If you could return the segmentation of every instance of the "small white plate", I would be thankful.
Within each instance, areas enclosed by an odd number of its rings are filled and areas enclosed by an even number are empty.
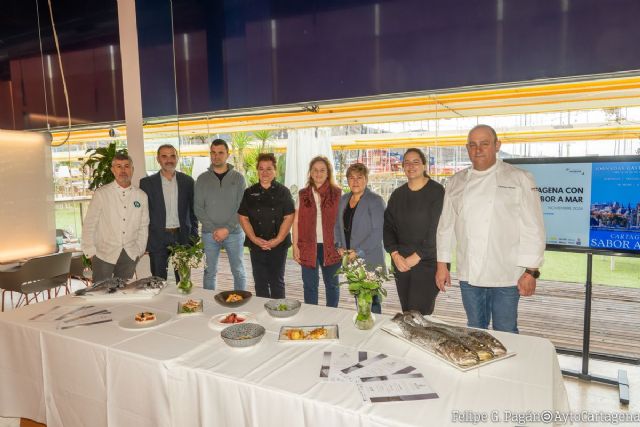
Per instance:
[[[232,312],[228,312],[211,317],[208,323],[209,328],[216,330],[219,330],[232,325],[237,324],[255,322],[255,317],[253,313],[247,312],[234,311]],[[222,320],[232,313],[245,318],[244,322],[236,323],[221,323],[221,319]]]
[[[156,312],[156,319],[154,322],[144,323],[140,323],[135,321],[135,314],[133,314],[128,317],[121,319],[118,324],[121,328],[129,330],[134,330],[154,328],[159,326],[163,324],[169,320],[173,317],[170,313],[162,312]]]

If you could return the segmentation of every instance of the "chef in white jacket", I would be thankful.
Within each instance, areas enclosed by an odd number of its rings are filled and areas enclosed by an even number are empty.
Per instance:
[[[487,329],[491,321],[495,330],[517,333],[517,310],[520,296],[530,296],[534,294],[545,250],[545,233],[540,198],[533,175],[497,159],[500,143],[494,129],[487,125],[478,125],[469,132],[467,142],[467,151],[473,166],[454,174],[446,187],[443,209],[437,231],[437,261],[436,284],[442,292],[451,284],[447,263],[451,262],[452,249],[456,246],[457,270],[463,303],[468,321],[468,326]]]
[[[82,245],[83,253],[92,260],[93,282],[98,282],[112,277],[116,277],[128,280],[133,276],[138,259],[144,254],[147,245],[149,219],[148,200],[145,192],[132,185],[131,180],[133,173],[133,162],[127,154],[117,153],[112,161],[111,170],[115,177],[115,181],[100,188],[95,192],[85,217],[83,227]]]

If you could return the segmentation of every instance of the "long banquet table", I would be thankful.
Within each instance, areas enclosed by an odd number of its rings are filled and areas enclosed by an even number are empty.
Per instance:
[[[417,348],[381,330],[388,317],[380,315],[373,330],[361,331],[352,326],[353,311],[306,305],[291,319],[274,319],[263,309],[264,299],[255,297],[235,311],[251,311],[268,332],[262,341],[254,347],[242,349],[228,347],[221,339],[219,331],[209,328],[208,321],[214,315],[231,311],[213,301],[214,291],[197,290],[190,296],[205,299],[204,314],[185,317],[175,316],[178,301],[184,298],[168,287],[158,296],[145,301],[101,303],[113,313],[113,322],[58,331],[53,323],[28,321],[34,315],[45,312],[54,305],[85,304],[84,300],[67,296],[0,314],[0,416],[29,418],[50,426],[278,426],[414,426],[459,424],[453,413],[538,413],[545,410],[569,411],[568,401],[554,347],[547,339],[502,333],[495,333],[516,356],[466,372],[461,372]],[[355,349],[378,352],[402,358],[421,371],[440,398],[429,400],[370,404],[363,401],[354,384],[320,381],[319,373],[323,352]],[[326,323],[339,324],[339,342],[285,343],[276,341],[281,325],[313,325]],[[133,331],[119,328],[118,321],[144,310],[174,314],[174,319],[156,328]]]

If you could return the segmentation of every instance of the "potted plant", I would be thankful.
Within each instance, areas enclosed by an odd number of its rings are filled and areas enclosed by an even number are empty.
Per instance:
[[[198,239],[189,244],[183,245],[176,245],[169,247],[170,253],[170,261],[174,268],[178,271],[179,279],[177,286],[179,292],[186,294],[190,293],[193,287],[193,283],[191,280],[191,269],[194,268],[201,267],[204,255],[204,249],[202,240]]]
[[[357,257],[351,260],[350,255],[351,251],[347,251],[342,258],[342,265],[337,274],[345,274],[346,281],[339,284],[348,284],[348,289],[350,293],[356,297],[357,309],[357,313],[355,321],[355,326],[360,329],[372,329],[374,322],[371,309],[374,296],[378,295],[381,301],[383,297],[387,296],[386,289],[381,285],[387,278],[381,265],[377,267],[372,271],[367,271],[364,259]]]
[[[111,171],[111,164],[115,155],[119,153],[127,154],[127,148],[117,149],[115,142],[111,142],[107,147],[100,147],[86,150],[86,154],[90,153],[89,157],[82,165],[90,168],[91,172],[89,184],[89,190],[95,190],[102,186],[112,182],[116,179]]]

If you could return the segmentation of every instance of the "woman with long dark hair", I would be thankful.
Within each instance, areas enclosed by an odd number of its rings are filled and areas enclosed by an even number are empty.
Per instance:
[[[334,229],[341,190],[334,182],[332,166],[328,159],[323,156],[317,156],[311,160],[309,167],[309,177],[307,186],[299,192],[293,225],[293,257],[302,267],[302,273],[304,296],[304,302],[308,304],[318,304],[319,272],[321,268],[326,294],[326,306],[337,307],[339,302],[339,282],[336,273],[340,265],[341,258],[334,245]]]
[[[391,255],[397,289],[403,311],[416,310],[427,315],[433,312],[438,291],[435,281],[435,276],[437,256],[436,251],[436,232],[443,205],[444,187],[430,178],[426,172],[426,158],[423,152],[416,148],[410,148],[405,153],[403,159],[403,168],[408,181],[393,191],[385,211],[383,237],[385,249]]]

